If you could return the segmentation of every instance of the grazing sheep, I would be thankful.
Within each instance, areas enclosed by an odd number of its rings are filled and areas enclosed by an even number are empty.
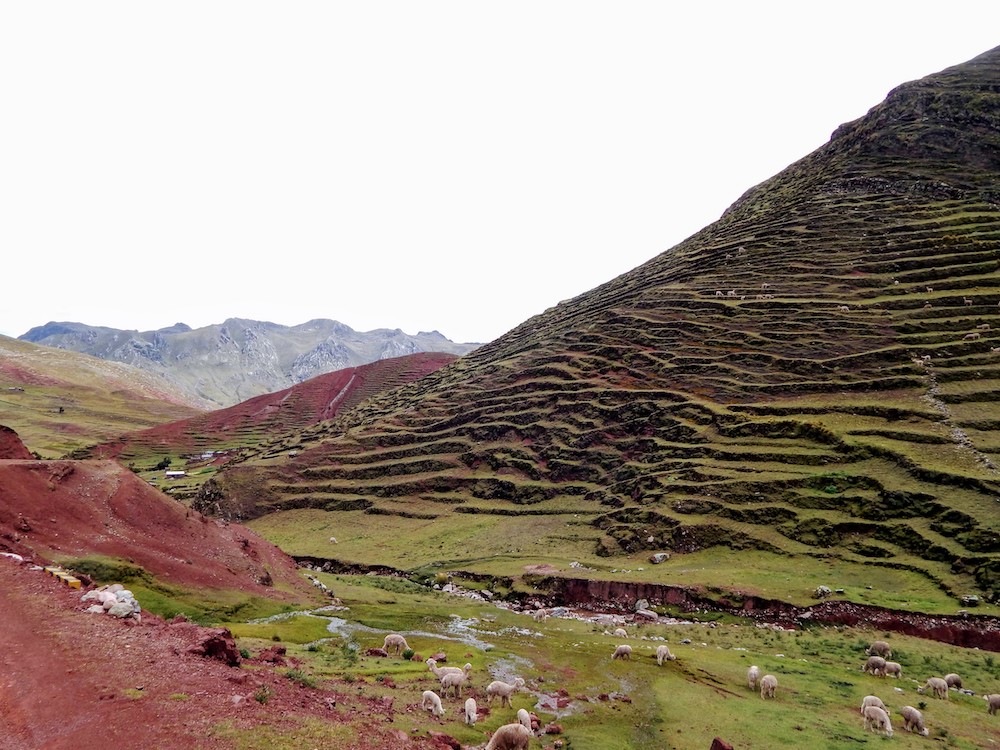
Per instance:
[[[775,698],[775,693],[777,685],[777,680],[775,676],[768,674],[761,678],[760,683],[760,696],[762,699],[771,698]]]
[[[512,708],[511,695],[525,684],[523,679],[519,677],[515,679],[513,684],[498,680],[491,682],[486,689],[488,704],[492,704],[492,700],[498,695],[501,699],[501,704]]]
[[[612,633],[616,637],[627,638],[629,633],[623,628],[618,628]]]
[[[929,731],[924,725],[922,713],[917,709],[911,706],[903,706],[899,711],[903,719],[903,726],[905,730],[919,734],[923,736],[928,736]]]
[[[1000,709],[1000,694],[990,694],[982,696],[986,700],[988,705],[988,713],[991,715],[995,715]]]
[[[962,681],[961,677],[957,674],[953,673],[949,673],[943,678],[948,688],[962,689]]]
[[[501,725],[494,733],[484,750],[526,750],[533,735],[531,731],[519,723]]]
[[[984,324],[977,325],[976,328],[980,330],[990,330],[990,324],[986,323],[982,323]]]
[[[893,737],[893,732],[888,714],[885,710],[876,706],[868,706],[863,710],[864,722],[864,729],[872,731],[883,731],[887,737]]]
[[[433,715],[439,718],[443,716],[446,712],[442,705],[441,699],[435,692],[426,689],[422,694],[421,709],[431,711]]]
[[[460,697],[462,688],[468,681],[468,672],[462,673],[453,673],[445,674],[441,679],[442,692],[447,696],[449,688],[454,688],[454,695],[456,698]]]
[[[547,610],[543,608],[539,608],[533,615],[533,620],[536,622],[545,622],[549,616]]]
[[[428,666],[430,671],[440,680],[447,674],[461,674],[466,671],[464,668],[450,667],[438,667],[435,659],[429,658],[425,662]],[[467,664],[468,669],[471,669],[471,664]]]
[[[883,671],[883,676],[892,676],[896,678],[901,678],[901,666],[898,662],[886,661]]]
[[[967,334],[963,338],[966,340],[977,340],[981,338],[981,334],[978,332],[972,332]]]
[[[467,663],[461,670],[453,667],[447,668],[439,668],[443,672],[439,677],[442,687],[453,687],[456,685],[464,685],[467,681],[472,668],[471,663]]]
[[[661,644],[656,648],[656,657],[658,666],[661,666],[665,660],[674,660],[677,658],[670,653],[668,646]]]
[[[861,672],[869,673],[875,676],[885,676],[886,660],[880,656],[870,656],[866,663],[862,668]]]
[[[475,699],[470,697],[470,698],[466,700],[464,708],[465,710],[465,723],[471,726],[475,724],[478,718],[478,707]]]
[[[631,660],[632,648],[628,645],[619,645],[615,650],[612,656],[612,660],[622,659],[627,660]]]
[[[860,713],[864,716],[864,710],[869,706],[876,706],[885,710],[887,710],[885,705],[881,699],[873,695],[864,696],[861,706]]]
[[[519,723],[526,727],[530,731],[532,730],[531,721],[531,717],[529,713],[526,709],[522,708],[518,710],[516,716]]]
[[[849,306],[845,305],[838,306],[838,310],[842,312],[849,312],[850,310]]]
[[[888,659],[893,655],[889,645],[886,641],[878,640],[871,643],[871,645],[865,650],[865,654],[870,656],[875,655]]]
[[[948,699],[948,686],[944,679],[937,677],[932,677],[927,680],[925,686],[917,688],[917,692],[921,694],[925,694],[929,691],[936,698]]]
[[[747,678],[748,686],[750,690],[755,691],[758,689],[758,683],[761,677],[761,672],[758,666],[753,665],[748,669]]]
[[[404,650],[410,649],[403,635],[393,633],[385,636],[383,644],[383,648],[387,653],[391,651],[397,655],[398,655]]]
[[[970,306],[974,303],[972,299],[963,297],[963,301],[966,306]]]

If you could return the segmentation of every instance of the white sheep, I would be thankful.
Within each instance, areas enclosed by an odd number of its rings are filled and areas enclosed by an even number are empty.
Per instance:
[[[617,628],[613,633],[614,637],[627,638],[628,636],[627,631],[623,628]]]
[[[948,699],[948,686],[944,679],[937,677],[932,677],[927,680],[925,686],[917,688],[917,692],[921,694],[925,694],[929,691],[934,697],[939,698]]]
[[[454,687],[457,685],[463,685],[469,680],[469,674],[472,670],[472,664],[467,664],[460,669],[457,667],[441,667],[441,676],[437,678],[441,681],[441,686],[447,692],[448,687]]]
[[[669,650],[668,646],[661,644],[656,648],[656,657],[658,666],[661,666],[665,660],[675,660],[676,658]]]
[[[899,663],[891,661],[886,661],[883,671],[883,676],[892,676],[895,678],[901,678],[901,666]]]
[[[447,712],[442,705],[441,698],[434,692],[430,690],[425,690],[422,695],[421,710],[430,710],[434,716],[441,718]]]
[[[383,643],[383,648],[387,653],[391,651],[397,655],[410,648],[402,634],[392,633],[385,636]]]
[[[531,717],[530,713],[526,709],[522,708],[518,710],[516,715],[518,722],[524,726],[530,731],[532,730],[532,726]]]
[[[873,695],[864,696],[861,706],[860,713],[864,716],[864,710],[869,706],[876,706],[885,710],[887,710],[885,705],[881,699]]]
[[[954,673],[949,673],[943,678],[948,688],[962,689],[962,679],[958,674]]]
[[[445,674],[440,680],[443,693],[447,696],[448,690],[453,687],[455,698],[460,697],[462,688],[468,681],[469,674],[467,670],[466,672]]]
[[[464,707],[465,713],[465,723],[470,726],[474,725],[478,719],[478,708],[476,700],[470,697],[470,698],[466,700]]]
[[[778,682],[775,676],[768,674],[761,678],[760,683],[760,695],[762,699],[771,698],[775,698],[775,693]]]
[[[758,683],[761,677],[761,671],[757,665],[752,665],[748,670],[747,677],[748,686],[750,690],[755,691],[758,689]]]
[[[492,704],[493,698],[499,696],[501,699],[501,704],[512,708],[511,695],[525,684],[523,679],[519,677],[514,679],[513,684],[498,680],[491,682],[486,689],[488,704]]]
[[[545,622],[548,618],[548,614],[547,610],[543,608],[539,608],[534,612],[533,617],[534,622]]]
[[[928,736],[929,731],[924,725],[922,713],[916,708],[907,705],[899,709],[899,713],[903,718],[903,726],[905,730],[916,733],[923,736]]]
[[[449,667],[438,667],[435,659],[429,658],[425,662],[428,666],[430,671],[440,680],[447,674],[460,674],[464,672],[465,668]],[[471,669],[471,664],[467,664],[468,669]]]
[[[991,715],[995,715],[1000,709],[1000,694],[990,694],[982,696],[986,700],[988,705],[988,713]]]
[[[527,750],[533,734],[520,723],[513,723],[500,726],[493,734],[484,750]]]
[[[886,641],[876,640],[865,650],[865,654],[870,656],[873,655],[880,656],[887,659],[893,655],[890,646]]]
[[[861,672],[869,673],[875,676],[884,676],[886,664],[886,660],[879,656],[870,656],[866,663],[862,668]]]
[[[868,706],[863,710],[864,722],[864,729],[874,731],[883,731],[887,737],[893,737],[893,732],[888,714],[884,709],[877,706]]]
[[[623,660],[631,660],[632,648],[628,645],[619,645],[615,650],[612,656],[612,660],[622,659]]]

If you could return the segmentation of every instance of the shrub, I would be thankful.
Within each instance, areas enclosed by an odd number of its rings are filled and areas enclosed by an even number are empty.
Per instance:
[[[262,685],[254,692],[254,699],[261,704],[266,704],[274,692],[266,685]]]
[[[407,661],[411,660],[415,653],[415,651],[411,648],[403,650],[401,655],[403,659]]]
[[[288,679],[304,687],[312,688],[316,686],[315,680],[309,675],[298,669],[290,669],[285,675]]]
[[[347,640],[340,646],[340,652],[341,656],[348,665],[352,665],[356,663],[358,656],[358,652],[359,648],[357,643],[351,640]]]

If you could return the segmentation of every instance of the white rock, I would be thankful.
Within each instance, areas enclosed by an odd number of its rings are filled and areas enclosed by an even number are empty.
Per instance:
[[[133,615],[133,610],[131,604],[128,602],[120,602],[113,605],[108,609],[107,614],[120,618],[125,618]]]

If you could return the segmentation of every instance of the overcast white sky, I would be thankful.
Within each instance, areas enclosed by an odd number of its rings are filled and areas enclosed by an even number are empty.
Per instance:
[[[1000,44],[1000,2],[730,2],[696,3],[647,2],[471,2],[211,2],[130,2],[1,2],[0,23],[0,334],[16,336],[54,319],[145,331],[182,322],[196,328],[239,316],[289,325],[330,317],[361,331],[387,326],[411,333],[436,329],[455,342],[489,341],[548,307],[628,271],[716,220],[743,192],[823,144],[838,125],[861,116],[897,85],[962,62]]]

